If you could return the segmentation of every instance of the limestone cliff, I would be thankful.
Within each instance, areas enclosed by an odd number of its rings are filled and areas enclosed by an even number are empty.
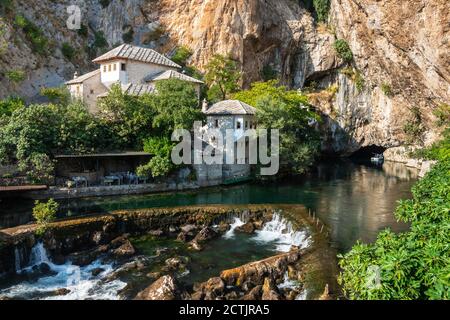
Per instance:
[[[349,154],[363,146],[377,145],[386,148],[403,145],[410,138],[405,135],[403,128],[412,118],[415,107],[419,109],[425,131],[420,138],[426,143],[433,141],[439,131],[435,126],[432,111],[438,104],[450,102],[450,3],[446,0],[416,0],[404,1],[382,0],[331,0],[328,25],[317,23],[305,4],[311,1],[275,0],[122,0],[53,1],[45,0],[22,4],[13,0],[16,10],[3,18],[7,30],[3,36],[9,43],[7,52],[0,57],[0,96],[6,96],[14,90],[29,97],[35,96],[40,86],[54,86],[71,77],[76,69],[82,72],[92,68],[89,55],[107,49],[92,47],[99,41],[99,31],[103,32],[110,47],[125,40],[153,47],[169,55],[180,45],[190,48],[193,54],[189,62],[202,69],[214,53],[229,54],[240,62],[244,74],[243,85],[247,86],[253,81],[260,80],[263,68],[269,68],[277,73],[282,83],[296,89],[310,88],[312,102],[327,115],[324,127],[328,133],[324,140],[324,150]],[[51,41],[51,53],[44,56],[34,53],[25,35],[14,26],[13,17],[18,11],[37,24]],[[82,4],[82,23],[89,27],[87,36],[66,28],[67,6],[74,3]],[[341,38],[346,40],[355,56],[353,62],[347,66],[335,53],[334,42]],[[25,69],[28,78],[21,84],[14,86],[4,77],[4,70]],[[69,62],[60,51],[62,42],[67,42],[77,49],[77,54]]]

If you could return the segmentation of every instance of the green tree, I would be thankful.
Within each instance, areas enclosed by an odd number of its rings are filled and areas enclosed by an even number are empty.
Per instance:
[[[62,44],[61,51],[64,56],[69,60],[73,60],[74,56],[75,58],[76,50],[68,43],[66,42]]]
[[[241,73],[238,68],[237,63],[229,57],[218,55],[214,55],[207,65],[206,67],[205,80],[209,87],[208,98],[212,101],[226,100],[232,93],[237,92],[240,88]]]
[[[310,111],[307,97],[294,90],[289,90],[283,86],[279,86],[277,81],[273,80],[266,82],[259,82],[252,84],[251,89],[242,91],[233,95],[234,99],[240,100],[256,107],[258,110],[256,115],[259,128],[275,129],[279,129],[280,133],[280,161],[281,169],[287,172],[295,174],[301,174],[311,165],[318,154],[320,142],[318,132],[310,126],[311,121],[320,119],[314,112]]]
[[[174,129],[182,128],[189,130],[194,127],[193,126],[194,121],[203,119],[203,116],[199,107],[197,93],[192,85],[184,81],[177,79],[170,79],[157,82],[156,87],[156,93],[151,96],[151,102],[156,113],[156,114],[153,120],[153,125],[158,131],[159,135],[166,136],[170,136]]]
[[[33,216],[38,226],[36,233],[40,235],[44,234],[48,227],[48,225],[56,219],[56,214],[59,206],[57,202],[52,199],[45,203],[36,200],[33,210]]]

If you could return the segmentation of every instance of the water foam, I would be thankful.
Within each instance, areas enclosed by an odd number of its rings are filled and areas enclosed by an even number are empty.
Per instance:
[[[262,230],[256,231],[256,236],[252,238],[255,241],[263,243],[273,242],[276,246],[276,250],[282,252],[287,252],[291,250],[291,246],[296,246],[302,249],[308,247],[310,243],[310,240],[306,232],[307,231],[296,231],[293,226],[291,222],[282,217],[279,213],[274,213],[272,220],[265,224]]]
[[[240,218],[236,217],[234,217],[234,222],[230,225],[230,229],[225,233],[223,237],[227,239],[230,239],[234,237],[235,233],[235,229],[245,224]]]
[[[10,297],[33,299],[86,300],[84,299],[116,300],[120,298],[118,292],[126,286],[126,283],[119,280],[107,281],[101,280],[114,271],[113,266],[96,261],[89,265],[82,267],[74,265],[70,262],[63,265],[57,265],[51,262],[42,243],[38,243],[32,249],[30,255],[29,264],[26,268],[19,269],[17,265],[18,273],[23,274],[31,273],[36,269],[35,267],[44,263],[48,265],[53,274],[48,276],[41,277],[34,281],[25,281],[1,291],[0,294]],[[55,295],[54,292],[62,287],[71,291],[66,295]],[[97,276],[92,276],[92,270],[99,268],[105,270]]]

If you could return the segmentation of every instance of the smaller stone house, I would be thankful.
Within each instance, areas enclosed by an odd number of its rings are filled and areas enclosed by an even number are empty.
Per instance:
[[[226,157],[229,151],[224,144],[223,150],[216,149],[216,152],[222,153],[223,157],[223,164],[218,164],[208,165],[204,164],[196,166],[197,176],[198,181],[204,184],[221,182],[224,183],[231,182],[235,180],[244,179],[249,177],[251,173],[251,166],[249,162],[248,140],[244,136],[246,130],[251,129],[256,129],[257,125],[255,116],[256,112],[255,108],[239,100],[225,100],[208,107],[204,101],[202,110],[207,119],[206,126],[202,128],[203,132],[213,129],[219,129],[225,140],[228,129],[233,131],[233,144],[234,164],[227,164]],[[244,156],[238,157],[237,147],[244,147],[246,151]],[[217,145],[214,140],[210,139],[203,143],[210,145],[217,149]]]
[[[198,97],[200,97],[201,86],[203,82],[199,80],[183,74],[180,66],[163,55],[151,49],[127,44],[123,44],[92,60],[99,65],[99,69],[80,76],[76,73],[73,80],[65,82],[73,98],[80,99],[88,105],[90,111],[94,113],[98,111],[96,104],[98,99],[107,95],[112,85],[117,83],[121,85],[122,89],[126,94],[137,95],[154,92],[156,82],[173,78],[182,80],[191,83],[197,91]]]

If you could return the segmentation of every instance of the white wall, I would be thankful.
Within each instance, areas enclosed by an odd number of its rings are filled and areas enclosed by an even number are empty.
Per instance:
[[[101,82],[108,86],[114,83],[120,82],[123,84],[127,84],[129,79],[128,78],[128,71],[121,71],[121,64],[123,63],[127,64],[127,60],[115,60],[113,61],[105,62],[100,65],[101,75]]]

